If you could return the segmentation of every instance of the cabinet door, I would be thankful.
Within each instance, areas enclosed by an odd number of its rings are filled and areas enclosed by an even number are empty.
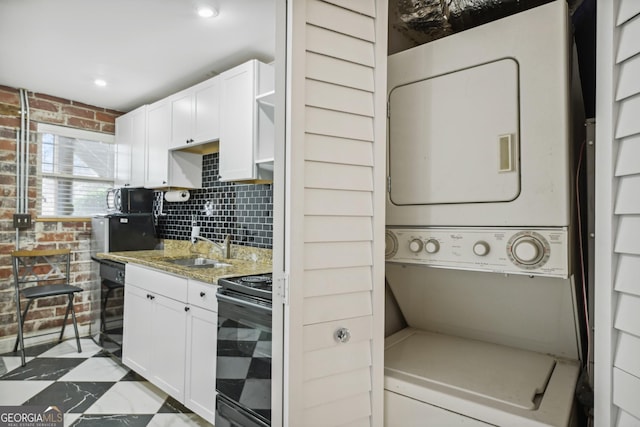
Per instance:
[[[186,90],[174,95],[171,99],[171,140],[169,148],[176,148],[181,147],[191,142],[193,137],[192,132],[193,101],[194,95],[193,90]]]
[[[119,187],[124,186],[142,186],[144,183],[144,167],[132,168],[132,165],[140,164],[144,165],[144,153],[146,141],[146,106],[143,106],[117,118],[115,134],[116,144],[115,185]]]
[[[255,61],[250,61],[221,74],[220,132],[219,167],[221,181],[254,179],[255,175],[254,150],[254,125],[255,85]]]
[[[215,77],[194,88],[193,99],[193,133],[191,137],[195,143],[205,142],[219,139],[220,134],[219,115],[220,99],[219,78]]]
[[[169,185],[169,172],[168,149],[171,127],[171,106],[168,101],[163,100],[149,106],[147,116],[147,140],[148,138],[146,159],[147,165],[147,171],[144,186],[150,188],[165,187]]]
[[[151,356],[154,352],[150,350],[153,344],[152,337],[152,325],[153,307],[152,300],[148,297],[149,293],[145,290],[134,285],[127,283],[125,287],[123,337],[122,359],[124,364],[146,378],[149,375]]]
[[[185,337],[186,325],[186,303],[178,301],[158,295],[154,295],[153,303],[154,307],[154,313],[150,321],[152,325],[152,337],[153,345],[151,353],[153,368],[151,374],[150,381],[181,402],[184,402],[184,390],[185,378],[184,369],[186,357],[186,341]]]
[[[215,394],[217,325],[217,312],[191,306],[187,318],[187,346],[185,405],[202,417],[213,424],[215,416]]]

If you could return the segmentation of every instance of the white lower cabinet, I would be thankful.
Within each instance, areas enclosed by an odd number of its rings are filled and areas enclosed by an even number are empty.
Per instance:
[[[215,414],[215,379],[217,328],[216,286],[165,273],[136,265],[128,264],[126,268],[122,359],[124,364],[164,391],[209,422],[213,423]]]

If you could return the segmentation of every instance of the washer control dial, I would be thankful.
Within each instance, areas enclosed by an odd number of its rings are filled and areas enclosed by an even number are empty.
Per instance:
[[[387,230],[385,234],[385,259],[389,259],[395,256],[398,250],[398,241],[396,236],[391,230]]]
[[[509,241],[507,247],[508,256],[515,265],[527,269],[533,269],[538,268],[545,264],[549,258],[550,254],[550,248],[549,244],[543,236],[535,232],[520,232],[513,236]]]
[[[488,243],[484,241],[478,241],[474,244],[473,249],[473,251],[475,255],[481,256],[485,256],[489,253],[490,249],[490,247]]]
[[[435,239],[428,239],[424,245],[425,247],[425,251],[430,254],[433,254],[438,252],[440,248],[440,246],[439,242]]]
[[[417,238],[415,238],[410,241],[409,246],[410,251],[414,253],[418,253],[422,251],[423,247],[423,241]]]

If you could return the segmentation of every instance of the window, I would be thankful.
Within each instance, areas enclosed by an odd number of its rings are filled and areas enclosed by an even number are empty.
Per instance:
[[[39,152],[39,201],[38,212],[42,216],[65,217],[85,217],[106,211],[106,193],[114,185],[114,159],[115,147],[113,135],[99,133],[52,125],[38,124]]]

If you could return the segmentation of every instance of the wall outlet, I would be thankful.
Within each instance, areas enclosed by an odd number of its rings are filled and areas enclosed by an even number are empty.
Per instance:
[[[26,229],[31,227],[32,222],[31,215],[29,214],[21,214],[15,213],[13,216],[13,227],[15,228],[22,229]]]

